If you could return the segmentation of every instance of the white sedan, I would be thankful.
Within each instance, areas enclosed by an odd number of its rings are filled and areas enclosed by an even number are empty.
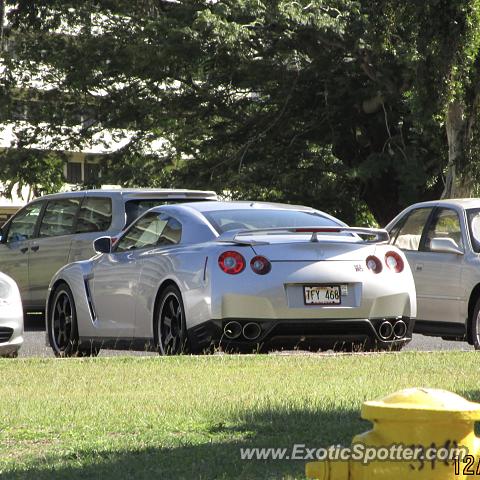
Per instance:
[[[5,274],[0,273],[0,357],[16,357],[20,348],[23,343],[23,308],[18,287],[14,280]]]
[[[391,237],[390,243],[403,250],[409,262],[415,281],[418,308],[415,332],[433,336],[439,336],[448,340],[464,340],[480,350],[480,199],[455,199],[417,203],[404,210],[385,227]]]

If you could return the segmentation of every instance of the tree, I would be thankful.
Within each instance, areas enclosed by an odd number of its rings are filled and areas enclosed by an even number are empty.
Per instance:
[[[438,197],[443,190],[442,175],[448,159],[448,140],[444,123],[450,116],[452,99],[460,98],[465,109],[470,109],[477,53],[469,44],[478,25],[476,1],[429,0],[425,2],[321,0],[230,0],[140,1],[112,0],[76,2],[55,0],[7,0],[13,8],[8,12],[10,26],[9,39],[14,46],[3,59],[7,69],[0,104],[6,120],[20,105],[29,105],[28,121],[37,127],[25,142],[34,144],[46,131],[53,145],[66,144],[78,148],[106,129],[125,137],[125,145],[104,160],[111,179],[127,185],[155,185],[212,188],[236,198],[286,201],[314,205],[351,222],[371,222],[370,211],[381,225],[410,202]],[[451,165],[474,164],[471,153],[457,157],[450,155]],[[48,89],[32,88],[32,79],[42,78]],[[474,152],[475,144],[469,141],[463,151]]]
[[[415,83],[412,87],[418,117],[424,123],[435,119],[440,125],[445,127],[448,143],[448,162],[443,197],[470,196],[474,193],[474,184],[479,178],[477,154],[478,149],[477,120],[479,114],[480,96],[480,77],[478,71],[480,64],[480,4],[478,0],[467,1],[453,0],[436,0],[428,2],[399,2],[394,5],[397,20],[414,26],[410,50],[411,54],[416,56],[420,59],[413,64],[416,68],[412,75]]]

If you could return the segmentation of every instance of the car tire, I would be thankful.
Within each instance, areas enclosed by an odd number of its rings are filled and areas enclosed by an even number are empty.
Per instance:
[[[475,305],[470,323],[471,338],[473,346],[474,346],[475,350],[480,350],[480,298],[478,298]]]
[[[56,357],[81,357],[94,356],[98,355],[100,349],[92,345],[87,346],[79,343],[76,309],[73,295],[69,286],[65,283],[61,283],[55,290],[51,297],[51,306],[48,313],[47,320],[47,324],[49,343]]]
[[[173,285],[169,285],[160,295],[155,315],[154,331],[156,348],[160,355],[178,355],[188,352],[188,342],[186,329],[185,310],[181,294],[178,288]]]

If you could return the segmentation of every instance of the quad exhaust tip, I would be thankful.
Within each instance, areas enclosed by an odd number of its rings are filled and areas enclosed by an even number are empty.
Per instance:
[[[255,340],[260,337],[262,330],[259,324],[254,322],[248,322],[242,329],[242,325],[236,321],[231,321],[226,324],[223,331],[225,337],[231,340],[239,339],[243,333],[243,337],[247,340]]]
[[[396,339],[402,338],[406,335],[407,331],[407,327],[406,323],[402,320],[398,320],[395,324],[393,328],[394,335]]]
[[[229,339],[233,340],[239,338],[242,333],[242,327],[240,323],[236,321],[230,321],[232,322],[227,323],[224,328],[224,335]]]
[[[261,329],[260,324],[252,322],[248,322],[243,328],[243,333],[244,337],[248,340],[256,340],[261,334]]]
[[[388,340],[392,336],[394,332],[394,328],[390,322],[386,321],[385,321],[380,324],[378,331],[379,336],[384,340]]]

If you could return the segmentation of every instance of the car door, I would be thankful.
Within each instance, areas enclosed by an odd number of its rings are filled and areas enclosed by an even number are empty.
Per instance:
[[[88,259],[95,255],[93,247],[93,241],[97,238],[103,235],[108,235],[112,222],[112,199],[110,195],[101,194],[100,192],[93,193],[89,192],[83,199],[77,219],[75,233],[72,240],[69,259],[69,262]]]
[[[31,306],[31,297],[29,287],[29,275],[28,266],[31,243],[36,231],[39,217],[45,202],[38,201],[28,205],[17,213],[2,230],[2,237],[0,245],[0,268],[2,272],[8,274],[18,283],[25,309]]]
[[[392,243],[403,251],[409,263],[415,282],[417,297],[417,319],[425,319],[425,315],[430,311],[429,298],[425,296],[423,289],[427,282],[426,271],[422,267],[418,267],[424,260],[424,253],[420,249],[423,234],[426,225],[430,220],[433,213],[434,207],[422,207],[412,210],[393,227],[390,232]]]
[[[140,258],[142,267],[141,271],[140,286],[141,289],[137,298],[136,311],[136,320],[135,337],[140,338],[150,338],[153,325],[152,321],[153,317],[153,307],[159,286],[167,276],[171,274],[178,266],[171,254],[174,251],[178,251],[178,247],[180,243],[182,234],[182,225],[178,220],[166,214],[161,214],[158,221],[165,225],[155,245],[155,248],[148,249],[142,253]]]
[[[433,238],[449,238],[453,240],[458,248],[463,252],[466,241],[462,232],[460,217],[456,211],[450,208],[438,207],[434,212],[430,222],[426,225],[419,254],[414,265],[414,272],[417,291],[417,297],[421,298],[422,308],[418,313],[422,315],[419,319],[437,322],[449,322],[464,323],[464,319],[459,319],[463,300],[462,276],[464,256],[453,253],[434,251],[429,247]]]
[[[62,267],[68,263],[70,247],[81,200],[81,197],[73,197],[49,200],[43,213],[38,231],[38,236],[31,241],[29,260],[29,285],[32,304],[42,308],[45,304],[49,283],[54,274]]]
[[[403,250],[408,260],[414,277],[417,296],[417,320],[421,321],[442,322],[455,322],[459,321],[462,291],[461,282],[463,263],[463,257],[452,253],[436,252],[430,250],[430,243],[432,238],[443,237],[455,238],[462,249],[465,241],[461,232],[459,216],[456,211],[449,208],[420,207],[409,212],[401,224],[392,228],[392,243]]]
[[[141,291],[139,283],[141,268],[140,256],[147,250],[155,246],[166,223],[159,214],[151,212],[136,221],[119,240],[110,254],[103,254],[96,262],[93,267],[93,277],[90,282],[95,310],[97,318],[97,327],[99,335],[112,338],[133,338],[135,327],[135,306]]]

